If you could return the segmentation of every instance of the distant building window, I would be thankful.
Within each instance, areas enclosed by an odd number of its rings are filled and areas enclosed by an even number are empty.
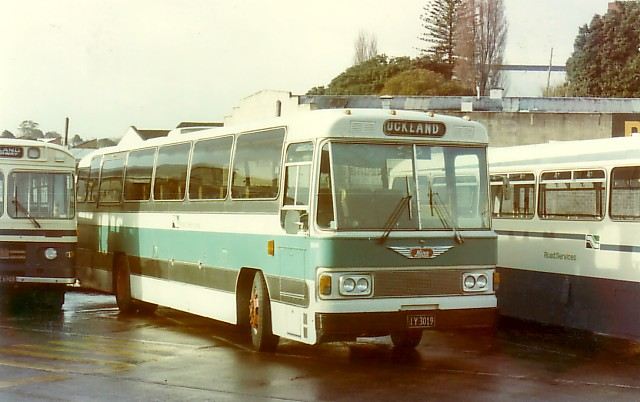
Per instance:
[[[155,152],[155,148],[133,151],[131,151],[128,156],[125,180],[124,199],[127,201],[141,201],[150,199],[153,167]]]
[[[222,199],[226,198],[229,167],[233,137],[220,138],[200,141],[195,144],[192,158],[190,175],[189,190],[189,198],[194,200],[205,199]]]
[[[154,185],[154,200],[180,200],[184,199],[186,187],[187,167],[191,143],[181,143],[183,144],[168,145],[159,148],[156,169]]]

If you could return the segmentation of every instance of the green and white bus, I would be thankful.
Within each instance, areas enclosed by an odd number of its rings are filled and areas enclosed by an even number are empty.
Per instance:
[[[391,336],[395,346],[416,347],[424,329],[494,326],[496,310],[494,275],[496,260],[496,234],[491,230],[486,154],[488,134],[480,124],[463,119],[423,112],[374,109],[334,109],[299,112],[290,116],[187,133],[176,131],[164,137],[97,150],[80,161],[78,175],[79,241],[77,271],[82,286],[114,293],[121,311],[149,311],[157,304],[249,328],[256,350],[274,350],[280,337],[311,344],[371,336]]]

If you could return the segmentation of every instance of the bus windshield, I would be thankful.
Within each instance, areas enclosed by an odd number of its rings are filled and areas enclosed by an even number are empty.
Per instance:
[[[418,230],[486,229],[490,228],[486,167],[486,148],[400,144],[371,144],[334,142],[325,144],[322,150],[317,205],[317,223],[321,228],[339,230],[385,230],[389,229]]]
[[[73,176],[69,173],[32,172],[13,172],[8,176],[7,189],[7,207],[8,213],[12,218],[39,219],[72,219],[75,214],[74,205]]]

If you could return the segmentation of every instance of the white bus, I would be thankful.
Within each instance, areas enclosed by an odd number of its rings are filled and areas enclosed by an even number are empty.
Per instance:
[[[74,256],[77,239],[75,212],[74,185],[75,161],[72,155],[62,146],[34,141],[2,138],[0,143],[0,297],[5,301],[19,305],[26,303],[59,311],[63,303],[66,287],[75,282]]]
[[[544,144],[490,149],[491,192],[493,201],[493,226],[498,235],[498,269],[502,275],[498,297],[499,311],[502,315],[626,338],[640,339],[640,319],[637,302],[640,296],[640,137],[626,137],[581,141],[553,142]]]
[[[80,161],[78,173],[79,244],[77,267],[82,286],[114,293],[122,311],[147,310],[158,304],[250,328],[255,349],[274,350],[280,337],[311,344],[369,336],[391,336],[396,346],[416,347],[425,328],[477,327],[494,325],[497,304],[493,287],[497,235],[491,230],[486,159],[487,133],[480,124],[463,119],[409,111],[338,109],[303,112],[287,117],[241,125],[209,129],[193,133],[173,133],[166,137],[99,150]],[[462,192],[457,176],[473,173],[477,205],[469,211],[467,182]]]

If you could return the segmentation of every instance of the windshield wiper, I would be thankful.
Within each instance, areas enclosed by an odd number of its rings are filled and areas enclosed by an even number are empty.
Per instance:
[[[448,228],[452,229],[454,235],[455,241],[459,244],[464,243],[464,239],[459,231],[453,223],[453,220],[450,211],[440,198],[439,193],[434,193],[430,187],[429,189],[429,204],[431,209],[431,213],[433,216],[434,209],[444,228]]]
[[[386,222],[384,227],[384,231],[382,235],[378,241],[380,244],[384,244],[400,217],[405,207],[410,211],[410,204],[412,196],[411,195],[407,195],[401,198],[388,218]]]
[[[12,202],[16,207],[16,214],[17,216],[17,211],[18,209],[22,211],[26,216],[37,228],[41,228],[41,226],[39,222],[32,216],[31,215],[29,211],[18,201],[17,197],[14,196]]]

